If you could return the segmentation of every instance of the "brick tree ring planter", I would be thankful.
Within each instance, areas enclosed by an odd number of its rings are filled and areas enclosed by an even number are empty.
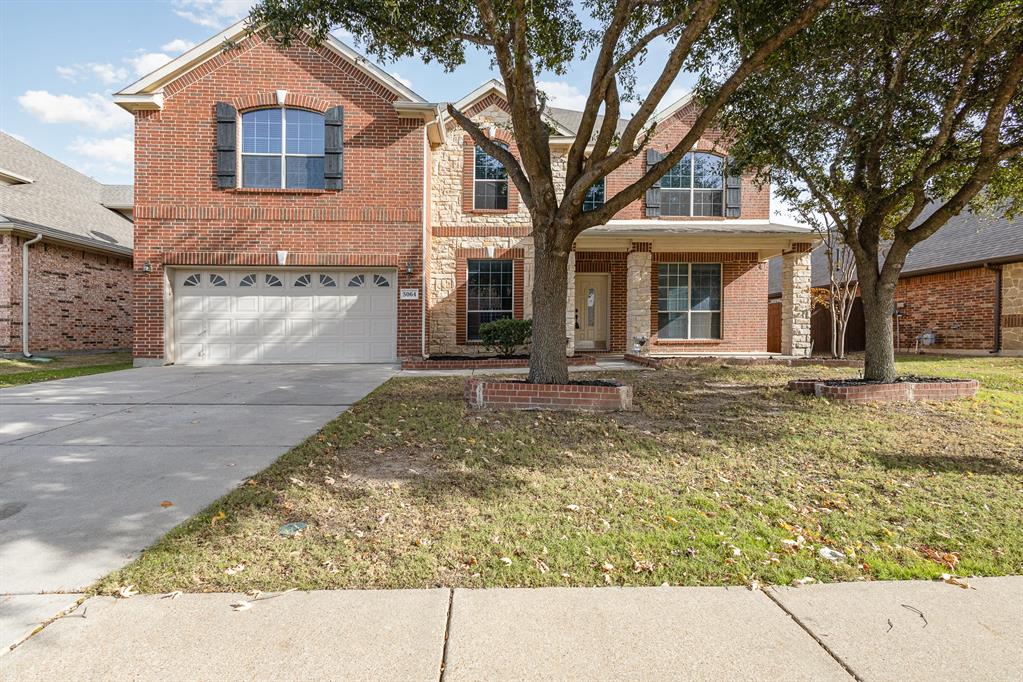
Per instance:
[[[479,409],[536,410],[597,411],[616,411],[632,409],[633,390],[631,386],[604,384],[573,383],[569,384],[533,384],[520,381],[506,381],[472,378],[465,383],[465,399],[470,406]]]
[[[460,358],[440,357],[438,358],[411,358],[402,360],[400,368],[408,370],[440,370],[473,369],[526,368],[529,364],[529,357],[502,358],[498,357]],[[596,365],[596,358],[592,356],[576,355],[567,358],[568,364],[572,366],[585,366]]]
[[[803,379],[788,382],[788,389],[800,393],[824,398],[834,401],[858,404],[873,403],[931,401],[945,401],[974,397],[980,385],[975,379],[920,379],[913,377],[908,377],[904,380],[891,383],[870,383],[854,380]]]

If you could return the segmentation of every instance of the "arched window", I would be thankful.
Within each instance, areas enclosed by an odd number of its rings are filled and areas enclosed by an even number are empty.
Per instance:
[[[724,185],[725,159],[718,155],[706,153],[691,153],[685,155],[682,160],[662,177],[660,185],[661,216],[724,216]]]
[[[507,172],[502,163],[487,153],[480,147],[476,145],[474,159],[474,208],[488,210],[508,210],[508,177]]]
[[[275,108],[250,111],[242,114],[242,187],[261,188],[324,188],[324,118],[322,114],[294,108]]]

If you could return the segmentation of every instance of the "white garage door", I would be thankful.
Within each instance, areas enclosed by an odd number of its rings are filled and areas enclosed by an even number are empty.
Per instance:
[[[394,270],[350,269],[319,269],[215,270],[183,269],[173,272],[175,361],[184,364],[333,363],[392,362],[396,357],[396,301]]]

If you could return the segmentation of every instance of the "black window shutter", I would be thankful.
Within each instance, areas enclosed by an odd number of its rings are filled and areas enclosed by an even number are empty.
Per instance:
[[[339,106],[328,109],[325,113],[324,118],[325,129],[324,133],[325,151],[324,168],[325,188],[332,190],[343,190],[343,146],[344,112],[343,107]]]
[[[236,155],[237,125],[237,109],[229,103],[221,102],[216,102],[216,143],[218,188],[233,188],[237,186],[237,159]]]
[[[660,217],[660,177],[647,191],[645,199],[645,213],[646,217]],[[665,156],[653,149],[648,149],[646,155],[646,170],[648,171]]]
[[[725,217],[732,218],[739,218],[741,213],[741,174],[734,172],[735,166],[734,160],[730,156],[727,160],[726,195],[725,200]]]

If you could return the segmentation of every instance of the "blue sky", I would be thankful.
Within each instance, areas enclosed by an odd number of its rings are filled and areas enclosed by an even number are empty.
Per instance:
[[[111,94],[247,14],[252,0],[0,0],[0,128],[63,162],[102,181],[113,183],[132,182],[132,117],[112,104]],[[482,55],[449,75],[439,67],[410,59],[382,65],[430,101],[456,100],[492,76],[488,57]],[[589,70],[582,64],[564,76],[547,76],[541,80],[554,105],[577,109],[582,105]],[[684,92],[686,78],[681,79],[665,103]],[[646,68],[639,78],[642,87],[644,72],[652,82],[655,74]],[[652,56],[664,47],[657,46]]]

